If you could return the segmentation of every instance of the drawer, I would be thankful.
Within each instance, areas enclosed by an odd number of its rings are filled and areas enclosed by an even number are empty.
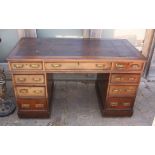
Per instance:
[[[101,63],[79,63],[79,69],[85,69],[88,70],[86,69],[90,70],[88,69],[92,70],[90,69],[99,70],[110,70],[111,68],[111,62],[105,62]]]
[[[15,75],[13,76],[14,78],[15,84],[44,84],[45,83],[45,79],[44,75]]]
[[[113,64],[113,68],[112,66],[113,70],[118,71],[141,71],[143,68],[143,63],[141,62],[114,62]]]
[[[117,98],[108,98],[107,102],[106,107],[112,109],[131,109],[133,107],[134,101],[136,99],[132,98],[122,98],[124,97],[120,98],[121,97]]]
[[[45,95],[45,87],[24,87],[18,86],[14,89],[16,89],[16,95],[20,97],[37,96],[40,97],[44,97]]]
[[[44,110],[48,109],[48,107],[46,99],[17,99],[17,103],[19,108],[19,110]]]
[[[138,83],[139,82],[141,77],[140,74],[112,74],[111,77],[110,82],[113,83]]]
[[[46,62],[45,65],[45,69],[48,70],[68,70],[77,69],[78,67],[78,63],[74,63],[70,62],[62,63],[56,62],[50,63]]]
[[[120,86],[116,85],[112,85],[110,86],[109,87],[109,96],[135,96],[136,95],[137,87],[138,86],[136,86],[131,85],[133,86],[129,85],[131,86],[118,85]]]
[[[43,64],[40,62],[31,62],[33,63],[28,62],[24,62],[22,63],[11,63],[10,65],[12,70],[42,70],[43,68]]]

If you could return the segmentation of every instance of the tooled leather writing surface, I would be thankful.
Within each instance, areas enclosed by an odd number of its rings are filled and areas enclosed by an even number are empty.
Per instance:
[[[22,38],[17,45],[13,50],[7,59],[16,58],[52,58],[56,57],[61,58],[71,58],[69,57],[76,58],[115,58],[140,59],[144,59],[144,58],[138,50],[131,45],[127,40],[123,39],[114,39],[108,40],[94,39],[72,39],[52,38],[46,38],[48,39],[42,38],[37,39],[35,38]]]

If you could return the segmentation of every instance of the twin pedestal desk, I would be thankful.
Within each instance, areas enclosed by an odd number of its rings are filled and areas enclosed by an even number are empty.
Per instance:
[[[97,74],[96,85],[97,96],[101,104],[101,110],[104,116],[116,117],[117,116],[132,116],[134,103],[141,76],[145,62],[145,57],[132,46],[127,40],[121,39],[104,40],[94,39],[59,39],[61,38],[50,39],[22,38],[7,58],[12,76],[14,90],[18,107],[18,116],[22,118],[46,118],[50,116],[51,97],[53,90],[53,81],[48,79],[50,73],[93,73]]]

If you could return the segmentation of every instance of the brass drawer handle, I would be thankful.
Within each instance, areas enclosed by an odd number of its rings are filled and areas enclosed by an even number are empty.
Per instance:
[[[125,89],[125,91],[130,92],[134,92],[136,90],[132,89]]]
[[[28,104],[21,104],[21,107],[24,108],[29,108],[31,106]]]
[[[121,80],[121,77],[117,77],[114,79],[118,80]]]
[[[105,67],[107,65],[103,64],[95,64],[97,65],[95,66],[100,68],[101,67]]]
[[[20,89],[19,92],[22,93],[28,93],[28,89]]]
[[[33,68],[39,68],[40,64],[30,64],[30,67]]]
[[[111,102],[111,104],[109,105],[114,106],[118,106],[118,102]]]
[[[52,64],[52,67],[61,67],[63,65],[59,64]]]
[[[17,68],[23,68],[24,66],[24,64],[14,64],[14,67]]]
[[[138,69],[140,66],[137,64],[132,64],[131,67],[135,69]]]
[[[33,81],[41,81],[41,78],[33,78]]]
[[[114,89],[111,91],[115,92],[119,92],[121,90],[117,89]]]
[[[126,102],[122,103],[123,105],[124,106],[130,106],[130,102]]]
[[[128,79],[133,81],[134,80],[136,79],[133,77],[129,77]]]
[[[44,104],[35,104],[35,107],[38,108],[43,108],[44,106]]]
[[[119,68],[124,68],[126,66],[123,64],[116,64],[116,67]]]
[[[36,94],[38,94],[42,93],[42,90],[34,90],[33,92]]]
[[[26,81],[26,78],[18,78],[18,81],[22,82]]]

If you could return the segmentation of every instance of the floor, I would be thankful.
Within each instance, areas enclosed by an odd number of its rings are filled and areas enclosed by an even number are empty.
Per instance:
[[[94,82],[79,82],[75,81],[71,82],[67,81],[59,81],[55,82],[54,94],[51,113],[51,117],[48,119],[19,119],[17,115],[17,110],[9,116],[0,118],[0,125],[3,126],[60,126],[148,126],[152,125],[155,114],[155,82],[147,82],[146,80],[142,79],[136,99],[133,116],[131,117],[119,118],[121,117],[113,118],[106,118],[101,115],[96,95]],[[11,82],[7,82],[7,86],[8,90],[7,93],[10,98],[14,100]]]

